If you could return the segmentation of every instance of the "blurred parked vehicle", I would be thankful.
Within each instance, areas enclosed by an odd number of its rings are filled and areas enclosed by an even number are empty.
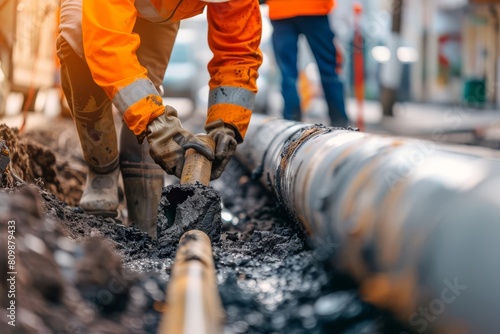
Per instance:
[[[258,91],[256,95],[254,108],[254,112],[262,114],[269,114],[270,101],[269,101],[274,84],[276,88],[278,84],[277,78],[278,79],[275,67],[273,69],[273,63],[270,58],[269,54],[263,51],[263,62],[259,70],[259,76],[257,80]]]
[[[263,62],[259,70],[259,77],[257,81],[258,92],[257,92],[255,101],[254,112],[264,114],[270,114],[271,102],[273,90],[279,90],[279,72],[276,65],[273,53],[271,39],[272,27],[267,14],[268,9],[267,6],[261,6],[262,18],[262,35],[260,48],[263,54]]]
[[[202,75],[199,74],[203,71],[203,66],[196,56],[198,40],[199,39],[197,31],[190,29],[180,29],[174,45],[166,73],[163,80],[164,97],[187,98],[195,102],[198,89],[201,85]]]

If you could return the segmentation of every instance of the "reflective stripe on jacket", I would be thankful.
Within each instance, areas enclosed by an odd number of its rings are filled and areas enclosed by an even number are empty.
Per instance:
[[[335,4],[335,0],[267,0],[267,4],[269,8],[269,16],[271,20],[276,20],[289,18],[299,16],[326,15],[332,10]]]
[[[236,127],[244,138],[250,118],[257,90],[256,83],[259,67],[262,61],[262,55],[259,49],[262,25],[258,0],[236,0],[220,3],[207,3],[195,0],[84,0],[82,6],[82,20],[83,52],[94,79],[102,88],[121,112],[128,127],[137,135],[145,131],[149,122],[164,112],[161,98],[147,75],[147,70],[139,62],[135,53],[140,43],[140,36],[132,33],[137,15],[152,22],[177,22],[201,13],[207,6],[208,30],[208,43],[214,55],[208,66],[210,77],[210,94],[207,124],[219,119]]]

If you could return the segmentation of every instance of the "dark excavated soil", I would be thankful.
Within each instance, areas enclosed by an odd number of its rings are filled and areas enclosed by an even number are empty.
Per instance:
[[[103,219],[86,215],[74,204],[80,193],[65,184],[73,176],[61,172],[59,158],[76,165],[75,158],[58,148],[47,148],[41,140],[43,133],[30,134],[20,139],[15,132],[3,130],[10,134],[9,148],[24,156],[24,160],[13,160],[14,172],[32,185],[23,185],[8,175],[4,176],[4,186],[0,194],[0,228],[2,239],[0,257],[2,307],[0,311],[0,333],[9,333],[5,307],[7,260],[5,253],[7,221],[16,220],[17,318],[16,333],[154,333],[165,305],[165,291],[179,234],[193,222],[185,211],[203,206],[198,200],[191,204],[177,205],[175,217],[165,213],[160,214],[159,239],[154,240],[134,227],[128,227],[110,218]],[[238,163],[232,161],[221,179],[212,184],[224,202],[222,231],[211,230],[220,293],[226,313],[225,333],[400,333],[403,329],[392,321],[390,316],[359,299],[355,285],[347,278],[328,269],[307,242],[307,238],[299,226],[259,184],[249,178]],[[53,173],[37,175],[28,165],[33,151],[53,152],[55,160],[48,164]],[[174,232],[168,218],[185,222],[184,227]],[[163,191],[162,210],[173,202],[167,196],[172,187]],[[219,212],[206,216],[207,220],[219,220]],[[75,182],[79,188],[85,179],[79,177]],[[206,204],[218,200],[216,194]],[[30,146],[37,137],[36,149]]]
[[[175,184],[163,188],[158,214],[157,233],[159,246],[163,248],[175,245],[183,234],[188,231],[194,229],[200,230],[206,233],[212,241],[218,241],[220,237],[221,227],[221,199],[218,193],[211,187],[207,187],[198,182],[196,185],[185,185]]]
[[[77,205],[82,192],[81,185],[85,180],[85,170],[78,146],[75,141],[70,140],[67,127],[72,126],[71,122],[65,121],[61,124],[56,124],[49,130],[30,134],[30,139],[19,136],[17,129],[11,129],[0,123],[0,138],[4,140],[10,151],[12,171],[25,181],[30,183],[34,183],[47,190],[70,205]],[[14,186],[14,179],[7,174],[0,183],[4,186],[10,187]],[[62,141],[58,138],[62,135],[68,137]],[[72,143],[73,149],[67,148],[68,143]],[[75,134],[72,130],[72,139],[75,140]],[[46,145],[50,144],[52,148]]]

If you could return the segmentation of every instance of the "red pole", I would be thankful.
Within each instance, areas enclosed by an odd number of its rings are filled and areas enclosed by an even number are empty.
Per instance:
[[[358,110],[357,125],[360,131],[364,131],[365,127],[364,125],[363,108],[363,104],[365,92],[364,83],[364,67],[363,38],[360,25],[361,16],[363,9],[361,2],[355,2],[353,6],[354,14],[354,51],[353,55],[354,69],[354,94],[357,101]]]

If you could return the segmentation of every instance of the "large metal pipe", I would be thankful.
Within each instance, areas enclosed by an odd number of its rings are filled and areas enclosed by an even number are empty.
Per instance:
[[[476,333],[495,333],[500,326],[500,320],[496,314],[500,307],[500,162],[496,152],[487,150],[477,151],[442,145],[429,141],[379,136],[355,131],[303,124],[255,115],[252,119],[245,141],[237,150],[236,157],[277,196],[280,201],[304,225],[318,248],[318,253],[339,269],[348,273],[359,282],[360,291],[365,300],[392,311],[415,332]]]

